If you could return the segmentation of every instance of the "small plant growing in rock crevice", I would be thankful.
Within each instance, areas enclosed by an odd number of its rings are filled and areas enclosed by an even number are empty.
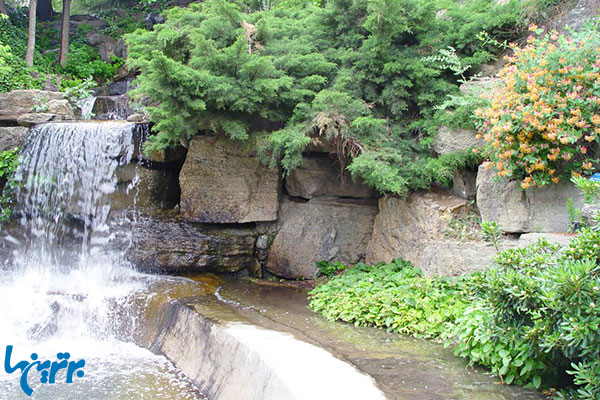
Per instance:
[[[485,241],[493,244],[496,250],[496,251],[500,251],[499,248],[499,241],[502,235],[502,232],[498,225],[497,221],[482,221],[481,224],[482,233],[482,237]]]

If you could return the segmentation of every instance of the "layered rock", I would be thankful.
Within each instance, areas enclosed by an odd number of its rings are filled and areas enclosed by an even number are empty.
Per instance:
[[[457,151],[461,151],[476,147],[480,148],[485,145],[485,140],[476,138],[476,132],[472,130],[459,128],[450,128],[443,126],[438,130],[433,146],[434,151],[439,154],[448,154]]]
[[[11,150],[17,147],[21,147],[27,134],[29,130],[28,128],[19,126],[20,127],[0,127],[0,152]]]
[[[367,244],[371,235],[373,221],[377,212],[376,200],[366,200],[330,198],[316,198],[307,202],[300,202],[286,199],[282,202],[280,212],[280,228],[269,250],[267,269],[276,275],[288,278],[314,278],[318,273],[316,262],[323,260],[332,261],[340,261],[347,264],[352,264],[364,260]]]
[[[211,136],[196,136],[190,141],[187,156],[180,174],[181,196],[181,210],[184,217],[191,221],[211,223],[243,223],[261,221],[272,221],[276,219],[279,202],[279,171],[264,166],[253,152],[244,148],[242,144],[222,138]]]
[[[142,217],[135,225],[132,232],[131,244],[125,253],[128,260],[139,269],[148,272],[179,273],[212,272],[238,272],[245,269],[252,269],[255,261],[254,257],[255,235],[252,229],[242,227],[234,229],[221,227],[212,227],[182,220],[175,217],[165,218],[146,218]]]
[[[34,123],[38,123],[59,120],[70,120],[74,119],[74,115],[73,110],[70,104],[64,97],[62,93],[56,92],[37,90],[17,90],[0,94],[0,123],[13,125],[18,124],[29,126]]]
[[[298,168],[294,169],[286,179],[285,186],[288,194],[293,197],[298,197],[306,199],[310,199],[320,196],[331,196],[357,198],[370,198],[375,196],[374,191],[362,182],[354,182],[347,171],[341,173],[339,165],[328,156],[312,156],[303,156],[302,163]]]
[[[523,190],[518,182],[499,178],[495,169],[487,170],[480,165],[477,177],[477,205],[483,221],[497,221],[501,229],[505,232],[519,233],[524,232],[568,232],[570,221],[565,204],[569,198],[573,198],[575,207],[580,208],[583,204],[582,197],[577,188],[569,182],[564,182]]]

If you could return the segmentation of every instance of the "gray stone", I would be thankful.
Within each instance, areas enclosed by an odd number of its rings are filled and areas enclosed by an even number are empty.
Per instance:
[[[458,170],[453,173],[453,183],[452,194],[458,197],[463,198],[469,200],[474,200],[476,196],[477,191],[476,186],[476,182],[477,174],[475,171],[465,170]]]
[[[563,182],[529,189],[525,191],[521,189],[519,182],[497,178],[497,171],[493,169],[487,170],[480,165],[477,177],[477,205],[483,221],[497,221],[501,229],[505,232],[521,233],[526,232],[568,232],[570,222],[565,204],[569,198],[573,198],[575,207],[580,208],[583,204],[583,199],[577,188],[569,182]]]
[[[567,27],[571,30],[577,31],[581,30],[588,21],[599,15],[600,7],[600,2],[597,0],[579,0],[576,6],[554,24],[559,31],[563,33],[568,33]]]
[[[25,127],[0,127],[0,152],[10,150],[12,150],[17,147],[21,147],[29,129]]]
[[[372,235],[367,248],[366,258],[368,263],[389,262],[397,258],[402,258],[409,261],[422,268],[424,264],[422,260],[424,246],[443,240],[445,227],[447,228],[451,219],[459,217],[467,211],[467,201],[440,191],[412,193],[406,200],[387,195],[379,200],[379,211],[374,222]]]
[[[563,246],[567,246],[569,242],[575,235],[573,234],[562,234],[540,233],[528,233],[520,235],[517,243],[518,247],[523,247],[531,245],[536,243],[539,239],[544,239],[551,243],[557,244]]]
[[[150,218],[142,217],[133,225],[131,246],[127,246],[126,257],[138,270],[146,272],[178,273],[207,272],[238,272],[245,269],[251,269],[254,265],[254,251],[255,237],[253,232],[250,228],[226,229],[222,228],[218,229],[200,224],[192,223],[174,218]]]
[[[144,23],[146,27],[146,29],[151,30],[153,30],[154,26],[158,24],[162,24],[166,22],[166,18],[159,13],[155,12],[149,12],[144,19]]]
[[[130,89],[131,87],[132,79],[122,79],[117,81],[116,81],[109,84],[108,89],[108,95],[111,96],[118,96],[126,94]],[[137,122],[139,121],[134,121]]]
[[[272,221],[276,219],[279,203],[279,171],[262,165],[257,156],[238,142],[212,136],[196,136],[190,141],[186,159],[180,174],[181,196],[181,211],[185,218],[192,221],[216,223],[241,223],[263,221]]]
[[[329,198],[316,198],[306,202],[297,202],[286,199],[281,203],[280,218],[280,228],[269,250],[267,268],[276,275],[291,279],[298,278],[314,278],[318,273],[316,262],[323,260],[332,261],[340,261],[346,264],[352,264],[364,260],[366,249],[371,233],[373,221],[377,211],[376,202],[372,200],[344,199]]]
[[[450,128],[443,126],[439,128],[439,129],[433,144],[434,151],[439,154],[446,154],[458,151],[466,150],[475,147],[480,148],[485,146],[485,140],[476,138],[477,133],[471,130],[459,128]]]
[[[55,114],[45,113],[29,113],[20,115],[16,122],[21,126],[26,127],[30,127],[36,124],[48,122],[54,119]]]
[[[269,245],[269,236],[264,234],[257,237],[256,248],[261,250],[268,249]]]
[[[44,113],[50,113],[58,116],[53,119],[67,120],[71,120],[75,119],[74,111],[69,101],[65,99],[61,99],[59,100],[52,100],[48,101],[47,105],[47,109]]]
[[[340,168],[335,161],[327,156],[304,156],[302,163],[298,168],[294,169],[286,179],[285,187],[289,195],[293,197],[300,197],[306,199],[311,199],[318,196],[332,196],[358,198],[370,198],[375,196],[375,192],[365,184],[360,182],[354,182],[347,171],[341,174]]]
[[[124,210],[131,210],[135,209],[138,213],[152,215],[160,214],[162,211],[172,209],[178,204],[180,192],[178,181],[178,175],[176,171],[150,169],[140,165],[133,164],[118,167],[115,172],[118,182],[116,191],[110,195],[111,209],[111,213],[120,212]]]
[[[126,120],[129,122],[144,123],[145,123],[149,122],[148,117],[144,114],[140,113],[136,113],[136,114],[129,115]]]
[[[582,206],[581,211],[582,221],[577,221],[582,222],[589,226],[592,226],[596,224],[596,220],[595,218],[596,214],[600,212],[600,204],[596,203],[590,204],[587,203]]]
[[[8,122],[15,123],[21,115],[35,113],[37,109],[44,110],[52,100],[64,100],[64,95],[59,92],[54,92],[30,89],[32,90],[17,90],[0,94],[0,122]],[[72,115],[72,108],[69,114]]]
[[[136,112],[130,108],[128,95],[120,95],[118,96],[98,96],[94,104],[92,111],[96,119],[105,120],[125,120]]]

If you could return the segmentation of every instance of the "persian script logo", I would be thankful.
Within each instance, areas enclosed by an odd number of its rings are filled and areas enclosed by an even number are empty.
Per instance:
[[[66,369],[66,383],[72,383],[74,374],[80,378],[84,376],[83,368],[85,365],[85,360],[73,361],[68,361],[71,357],[68,352],[62,353],[57,353],[57,361],[43,360],[45,361],[38,360],[38,354],[34,353],[30,355],[31,361],[22,360],[12,366],[11,358],[13,349],[13,345],[7,345],[6,350],[4,364],[4,369],[6,373],[11,374],[19,369],[21,374],[20,381],[20,385],[24,393],[30,397],[34,390],[29,386],[28,375],[33,366],[36,370],[41,372],[40,382],[43,384],[54,384],[56,381],[56,373],[62,369]]]

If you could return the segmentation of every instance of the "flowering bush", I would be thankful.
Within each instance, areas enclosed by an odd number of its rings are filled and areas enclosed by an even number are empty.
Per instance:
[[[598,162],[597,144],[600,139],[600,32],[597,26],[589,26],[580,32],[562,36],[554,31],[541,36],[542,30],[533,24],[530,28],[532,33],[523,49],[512,46],[515,54],[507,58],[508,63],[499,74],[502,84],[491,96],[491,106],[485,109],[476,109],[475,114],[477,127],[488,143],[487,151],[490,158],[487,168],[496,167],[499,175],[520,181],[524,189],[569,179],[571,175],[590,174]]]

